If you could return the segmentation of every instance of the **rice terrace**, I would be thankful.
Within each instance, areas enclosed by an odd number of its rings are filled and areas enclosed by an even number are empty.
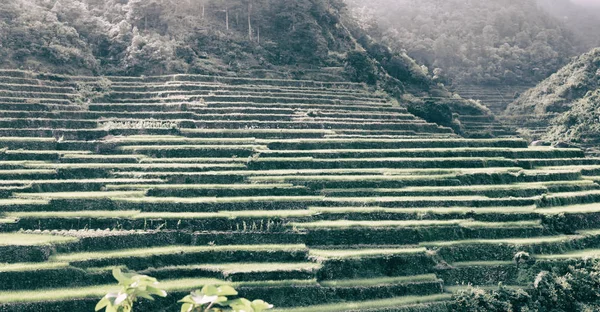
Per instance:
[[[413,1],[374,0],[379,6],[356,0],[145,0],[8,0],[0,5],[0,312],[263,311],[314,312],[345,311],[428,312],[540,312],[600,311],[600,48],[600,37],[585,31],[594,28],[552,14],[563,9],[569,17],[590,16],[594,4],[538,0],[450,1],[444,4],[426,0],[418,9]],[[479,65],[450,60],[449,52],[469,58],[480,50]],[[445,27],[470,32],[471,47]],[[428,17],[452,9],[434,28]],[[516,51],[529,54],[527,60],[509,56]],[[473,10],[487,14],[488,27]],[[600,25],[600,14],[585,23]],[[435,31],[438,41],[424,42]],[[504,28],[519,24],[519,32]]]

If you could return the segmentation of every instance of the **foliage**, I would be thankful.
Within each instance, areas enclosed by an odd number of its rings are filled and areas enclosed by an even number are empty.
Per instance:
[[[238,292],[230,286],[222,286],[218,287],[210,285],[206,285],[200,290],[196,290],[178,302],[182,303],[181,312],[197,312],[222,311],[222,309],[214,306],[231,309],[232,311],[241,312],[261,312],[274,307],[262,300],[258,300],[250,301],[244,298],[228,299],[228,296],[237,296]]]
[[[339,24],[339,17],[344,7],[340,0],[308,0],[288,1],[266,0],[206,0],[200,1],[148,0],[15,0],[0,2],[0,56],[3,60],[3,67],[76,74],[160,74],[190,72],[202,73],[268,67],[274,65],[328,65],[330,52],[346,52],[352,45],[351,39]]]
[[[363,51],[351,51],[347,53],[345,64],[345,71],[351,81],[358,82],[364,82],[368,84],[373,85],[377,83],[377,77],[376,68],[372,61],[369,57],[367,53]]]
[[[81,105],[87,104],[91,102],[95,99],[101,98],[107,95],[111,92],[111,88],[112,82],[108,79],[103,77],[95,81],[86,81],[77,83],[77,92],[75,98],[75,102]]]
[[[153,296],[166,297],[167,293],[158,287],[158,281],[154,278],[144,275],[140,275],[133,273],[123,273],[120,268],[115,268],[112,273],[121,288],[119,291],[109,293],[102,298],[97,304],[95,308],[96,312],[105,308],[105,312],[132,312],[134,303],[140,298],[154,300]]]
[[[561,19],[556,18],[544,10],[540,10],[535,1],[496,0],[492,1],[467,1],[455,0],[445,1],[429,0],[416,2],[412,0],[375,0],[367,3],[359,0],[348,0],[353,15],[372,36],[398,51],[405,49],[408,55],[427,67],[443,69],[447,76],[457,82],[490,84],[536,82],[545,78],[569,61],[569,57],[583,51],[586,46],[578,45],[575,35],[565,27]]]
[[[580,143],[595,143],[600,134],[600,49],[595,49],[579,57],[556,73],[525,93],[507,108],[506,114],[514,116],[529,116],[534,115],[541,120],[548,114],[559,114],[550,123],[551,128],[543,139],[553,141],[568,141]]]
[[[453,298],[451,306],[451,311],[462,312],[505,312],[509,311],[522,312],[528,311],[527,304],[531,299],[530,295],[523,290],[515,290],[509,289],[500,284],[498,290],[488,291],[477,288],[470,287],[466,290],[458,292]]]
[[[540,272],[536,277],[531,289],[526,291],[522,289],[508,288],[500,285],[499,289],[488,291],[471,287],[454,295],[450,310],[461,312],[505,311],[526,312],[524,311],[558,312],[582,311],[590,304],[595,304],[600,297],[600,267],[598,260],[593,260],[592,265],[577,267],[570,266],[565,274],[560,274],[544,271]]]

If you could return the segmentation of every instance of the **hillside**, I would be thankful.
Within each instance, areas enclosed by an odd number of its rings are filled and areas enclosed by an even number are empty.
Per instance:
[[[548,128],[541,131],[533,137],[556,141],[570,141],[576,143],[591,143],[599,137],[598,121],[600,117],[598,99],[598,91],[600,87],[600,49],[596,49],[582,55],[553,75],[525,93],[507,108],[506,115],[516,121],[518,125],[526,121],[532,123],[543,121],[540,125]]]
[[[493,85],[537,83],[556,71],[569,62],[569,57],[584,52],[586,47],[578,43],[577,36],[567,27],[562,18],[558,18],[544,10],[533,0],[517,0],[469,1],[455,0],[446,1],[428,0],[415,2],[414,0],[378,0],[367,2],[356,0],[348,0],[354,16],[364,24],[371,34],[395,49],[405,49],[408,55],[428,67],[430,71],[437,71],[448,80],[457,84],[482,84]],[[590,31],[590,36],[595,35],[596,31]]]
[[[135,311],[181,311],[175,302],[191,290],[209,284],[235,286],[243,297],[265,299],[282,311],[452,311],[453,293],[467,288],[462,285],[529,287],[538,271],[550,268],[563,275],[568,264],[586,264],[588,256],[599,254],[600,158],[586,158],[580,149],[529,146],[520,138],[464,139],[450,130],[416,117],[385,95],[358,83],[191,75],[128,77],[63,76],[13,70],[0,72],[0,281],[0,310],[7,312],[90,311],[115,282],[109,272],[115,266],[157,277],[170,295],[153,303],[143,299]],[[519,251],[535,257],[535,264],[520,265],[512,260]],[[81,89],[94,94],[82,101]]]
[[[555,17],[564,21],[565,25],[577,36],[577,42],[587,50],[600,46],[600,33],[597,31],[600,27],[600,3],[593,0],[537,0],[539,5]]]

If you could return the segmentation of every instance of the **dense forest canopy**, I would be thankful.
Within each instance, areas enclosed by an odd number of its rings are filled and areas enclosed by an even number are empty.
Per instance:
[[[541,6],[534,0],[496,0],[490,1],[468,0],[373,0],[369,1],[355,0],[348,0],[354,14],[370,33],[395,49],[405,49],[409,55],[432,70],[437,69],[456,82],[485,84],[528,83],[540,81],[556,71],[568,62],[572,56],[582,53],[594,45],[600,45],[600,39],[591,39],[581,32],[588,31],[590,36],[597,36],[597,32],[583,26],[576,27],[544,9],[558,5]],[[580,24],[591,25],[600,20],[600,13],[591,18],[580,20]],[[583,18],[585,10],[572,10],[571,19],[575,20]],[[588,38],[586,42],[581,41],[582,36]],[[543,1],[560,1],[558,0],[539,0]],[[569,2],[572,7],[577,7]]]
[[[346,50],[353,47],[348,32],[338,27],[339,11],[345,6],[339,0],[301,0],[289,1],[267,0],[12,0],[0,2],[0,56],[3,67],[45,70],[68,73],[153,74],[184,72],[206,72],[244,68],[268,68],[272,65],[294,65],[325,66],[337,61],[333,52]]]

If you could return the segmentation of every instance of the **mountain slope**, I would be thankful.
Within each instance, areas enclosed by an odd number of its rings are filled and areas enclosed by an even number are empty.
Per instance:
[[[600,116],[600,105],[598,99],[598,95],[600,88],[600,49],[595,49],[582,55],[534,88],[529,90],[507,108],[506,115],[517,118],[534,119],[540,120],[549,116],[557,117],[550,122],[550,130],[545,133],[544,138],[552,140],[566,140],[578,143],[583,143],[600,134],[598,123]]]

